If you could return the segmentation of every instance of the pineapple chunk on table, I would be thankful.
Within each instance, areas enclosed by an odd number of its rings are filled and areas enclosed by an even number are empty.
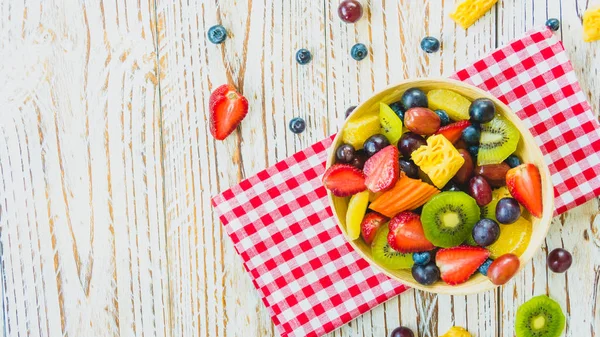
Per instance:
[[[465,0],[457,6],[454,12],[450,14],[450,17],[465,29],[466,29],[474,23],[486,13],[499,0]]]
[[[583,26],[584,42],[590,42],[600,40],[600,5],[595,7],[587,9],[583,16]]]

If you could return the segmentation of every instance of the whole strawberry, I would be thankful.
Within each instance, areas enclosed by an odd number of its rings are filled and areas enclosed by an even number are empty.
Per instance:
[[[219,140],[224,140],[227,136],[233,132],[246,115],[248,111],[248,103],[247,99],[236,91],[235,87],[229,84],[225,84],[220,86],[211,94],[209,102],[210,120],[210,129],[212,136]]]

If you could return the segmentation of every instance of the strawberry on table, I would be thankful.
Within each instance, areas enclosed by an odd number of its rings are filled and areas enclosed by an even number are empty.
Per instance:
[[[388,243],[392,249],[402,253],[422,252],[431,250],[436,247],[426,239],[420,217],[418,214],[410,212],[403,212],[393,217],[389,224]]]
[[[439,250],[436,255],[436,263],[440,270],[441,277],[448,285],[457,285],[466,282],[488,258],[490,254],[488,250],[481,247],[460,246],[458,247],[443,249]]]
[[[337,197],[347,197],[366,190],[364,173],[353,166],[346,164],[334,164],[325,173],[323,177],[323,184],[328,189]]]
[[[385,224],[388,218],[376,212],[371,212],[366,214],[361,224],[361,233],[363,238],[366,243],[370,245],[375,237],[376,234],[381,225]]]
[[[506,181],[507,187],[511,195],[534,216],[539,218],[542,216],[543,208],[541,188],[541,178],[540,173],[537,167],[529,162],[518,166],[509,170],[506,175]]]
[[[472,124],[468,121],[464,120],[462,121],[456,122],[440,128],[435,134],[441,134],[454,144],[455,143],[460,140],[462,135],[462,131]]]
[[[209,100],[210,120],[210,129],[212,136],[219,140],[224,140],[227,136],[233,132],[246,115],[248,111],[248,103],[247,99],[236,91],[235,87],[229,84],[224,84],[217,88],[211,95]]]
[[[374,193],[387,190],[393,187],[398,179],[400,171],[399,168],[399,153],[397,147],[393,145],[389,145],[375,154],[365,162],[364,168],[363,170],[366,177],[365,184],[370,191]]]

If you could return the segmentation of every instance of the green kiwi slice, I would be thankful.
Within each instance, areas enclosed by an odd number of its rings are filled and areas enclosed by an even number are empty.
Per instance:
[[[480,209],[475,200],[470,196],[464,192],[452,191],[443,192],[435,196],[423,206],[421,218],[425,236],[430,242],[436,246],[446,248],[457,246],[464,242],[470,236],[474,226],[480,219]]]
[[[481,125],[481,135],[479,149],[477,157],[477,165],[500,164],[516,151],[520,138],[520,132],[511,122],[500,116],[496,116],[491,122]]]
[[[547,296],[543,295],[534,297],[520,306],[517,310],[515,328],[517,337],[559,337],[562,333],[565,327],[565,317],[559,304]]]
[[[410,269],[414,264],[411,253],[405,254],[396,251],[391,248],[388,243],[387,238],[389,232],[388,223],[379,228],[373,241],[371,246],[372,254],[374,261],[385,268],[396,270],[394,269]]]

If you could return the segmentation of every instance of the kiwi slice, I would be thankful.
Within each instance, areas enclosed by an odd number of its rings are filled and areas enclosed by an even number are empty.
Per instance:
[[[519,130],[508,120],[500,116],[496,116],[491,122],[481,125],[481,135],[479,149],[477,157],[477,165],[500,164],[511,155],[516,149],[519,142],[520,136]]]
[[[559,304],[547,296],[543,295],[534,297],[520,306],[517,310],[515,328],[517,337],[559,337],[562,333],[565,327],[565,317]]]
[[[468,239],[476,222],[480,220],[480,209],[475,200],[466,193],[457,191],[443,192],[435,196],[424,205],[421,217],[425,236],[430,242],[436,246],[446,248],[453,247],[459,245]]]
[[[381,127],[381,133],[388,139],[390,143],[396,145],[398,141],[401,137],[403,133],[403,125],[402,121],[396,114],[388,105],[384,103],[380,103],[380,111],[379,116]]]
[[[396,270],[394,269],[410,269],[414,264],[411,253],[403,254],[392,249],[389,245],[387,239],[389,231],[388,224],[385,224],[378,230],[371,246],[372,254],[374,261],[385,268]]]

